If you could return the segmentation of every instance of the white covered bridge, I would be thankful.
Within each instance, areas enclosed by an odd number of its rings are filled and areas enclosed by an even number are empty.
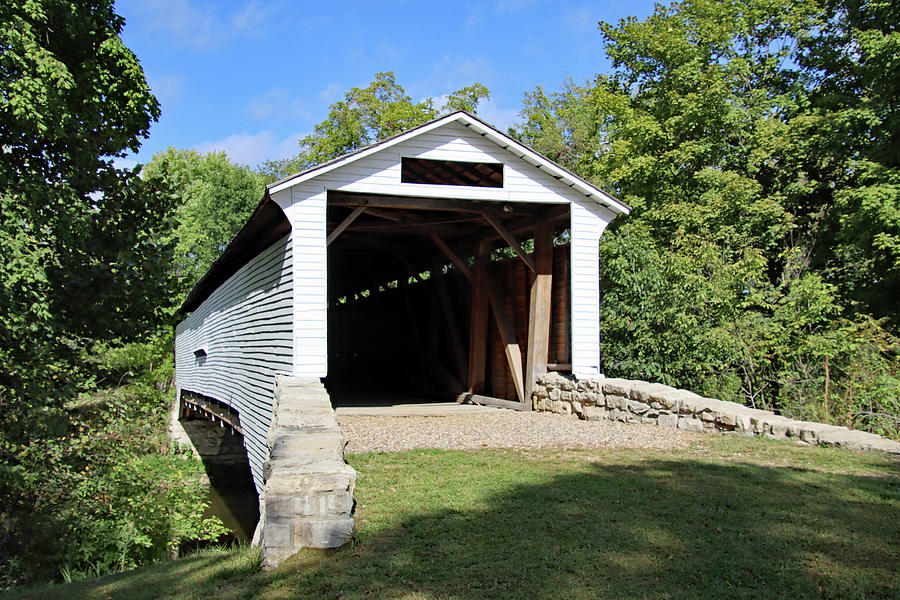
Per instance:
[[[201,408],[241,429],[256,488],[269,502],[262,546],[284,544],[297,548],[307,534],[266,528],[273,518],[272,449],[279,442],[272,427],[290,426],[290,418],[273,412],[277,375],[282,375],[280,398],[308,396],[311,414],[324,411],[329,396],[336,404],[405,399],[468,400],[530,411],[535,380],[549,369],[587,376],[600,374],[598,262],[599,236],[616,215],[629,212],[626,205],[467,113],[458,112],[273,184],[247,222],[182,305],[176,330],[176,384],[182,407]],[[327,423],[318,417],[301,422],[306,432],[325,431]]]

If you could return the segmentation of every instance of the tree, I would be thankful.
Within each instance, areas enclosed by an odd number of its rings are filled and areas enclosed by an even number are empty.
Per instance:
[[[896,190],[890,170],[897,108],[892,85],[880,83],[875,73],[896,69],[895,34],[890,31],[892,9],[881,3],[738,0],[724,3],[707,0],[692,0],[661,6],[643,22],[630,17],[615,25],[600,23],[615,70],[582,85],[568,82],[562,91],[549,94],[539,88],[527,96],[516,136],[634,205],[630,218],[617,220],[601,242],[605,366],[610,373],[664,381],[711,394],[807,416],[819,416],[837,389],[845,398],[880,397],[867,411],[849,403],[840,417],[847,424],[897,431],[897,406],[891,395],[900,383],[895,339],[864,314],[877,306],[855,291],[870,290],[895,277]],[[898,299],[880,292],[878,315],[890,314]],[[883,377],[858,379],[851,369],[861,365]],[[894,414],[875,423],[867,414]]]
[[[344,100],[332,104],[327,119],[316,125],[314,132],[299,141],[301,152],[296,158],[265,163],[262,171],[272,180],[305,169],[387,138],[424,123],[441,115],[460,110],[475,112],[480,101],[489,97],[488,89],[480,83],[476,83],[453,92],[446,99],[440,109],[435,108],[433,100],[429,98],[415,103],[396,82],[393,72],[376,73],[375,80],[365,88],[353,88],[346,94]]]
[[[150,92],[137,59],[119,40],[124,20],[114,13],[112,0],[93,3],[35,0],[13,2],[0,2],[0,138],[3,144],[0,165],[0,255],[4,256],[0,279],[0,397],[5,413],[15,398],[33,400],[64,381],[75,383],[77,369],[70,361],[87,337],[124,336],[143,329],[155,317],[148,301],[164,289],[166,249],[158,237],[171,205],[147,188],[134,171],[117,169],[112,160],[137,147],[160,112],[157,101]]]
[[[803,40],[798,53],[798,61],[811,78],[811,106],[808,116],[797,129],[797,134],[811,139],[807,169],[818,177],[829,181],[833,202],[824,218],[826,243],[818,244],[814,258],[818,265],[837,281],[846,295],[860,303],[864,310],[890,318],[895,332],[900,328],[900,299],[895,291],[900,288],[900,29],[900,8],[896,3],[883,1],[833,0],[825,3],[825,18],[821,33]]]
[[[144,179],[155,188],[166,191],[177,205],[173,233],[174,255],[171,267],[173,276],[178,283],[177,289],[171,290],[168,299],[172,306],[177,307],[183,300],[186,293],[206,272],[247,219],[262,196],[265,188],[265,178],[249,168],[231,163],[223,152],[202,155],[192,150],[178,150],[170,148],[164,152],[157,153],[143,171]]]
[[[112,0],[0,0],[0,413],[0,572],[0,587],[28,574],[53,577],[65,560],[75,568],[114,568],[166,550],[164,540],[149,539],[173,524],[191,523],[168,540],[215,533],[192,514],[203,490],[185,480],[196,466],[192,460],[166,456],[164,420],[170,397],[144,383],[132,394],[87,404],[90,419],[78,414],[77,392],[89,389],[101,369],[86,357],[97,344],[129,342],[154,332],[166,319],[164,298],[168,292],[172,198],[138,176],[138,169],[117,169],[113,160],[137,149],[160,112],[135,55],[118,38],[125,21],[115,13]],[[159,494],[160,485],[173,494]]]

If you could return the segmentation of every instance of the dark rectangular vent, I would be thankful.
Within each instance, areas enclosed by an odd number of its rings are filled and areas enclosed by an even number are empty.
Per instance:
[[[401,182],[406,183],[486,187],[503,188],[503,165],[499,163],[485,163],[424,159],[401,157]]]

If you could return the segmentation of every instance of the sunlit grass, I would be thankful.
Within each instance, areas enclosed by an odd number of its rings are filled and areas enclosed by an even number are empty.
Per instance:
[[[258,572],[254,550],[213,551],[113,577],[27,593],[26,598],[82,597],[87,598],[551,598],[895,598],[900,594],[900,462],[875,453],[863,454],[832,449],[796,447],[785,442],[710,437],[689,449],[669,453],[632,450],[416,452],[349,456],[349,461],[359,472],[354,543],[337,551],[304,551],[270,573]]]

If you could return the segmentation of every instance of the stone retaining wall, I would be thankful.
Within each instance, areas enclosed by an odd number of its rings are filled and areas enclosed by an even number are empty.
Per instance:
[[[272,421],[268,437],[269,457],[264,469],[264,490],[260,497],[260,522],[253,542],[261,544],[261,561],[263,568],[272,568],[304,547],[321,548],[339,547],[350,540],[354,525],[352,514],[354,505],[353,494],[357,472],[343,461],[343,450],[346,440],[338,424],[327,392],[319,379],[277,376]]]
[[[755,409],[734,403],[702,397],[691,392],[656,383],[612,378],[578,379],[574,376],[557,373],[549,373],[539,378],[534,390],[533,401],[535,410],[574,415],[581,419],[592,420],[606,419],[615,421],[650,424],[698,432],[730,432],[735,434],[762,436],[775,439],[789,439],[809,444],[830,445],[863,450],[878,450],[900,455],[900,443],[869,433],[831,425],[790,419],[767,411]]]

